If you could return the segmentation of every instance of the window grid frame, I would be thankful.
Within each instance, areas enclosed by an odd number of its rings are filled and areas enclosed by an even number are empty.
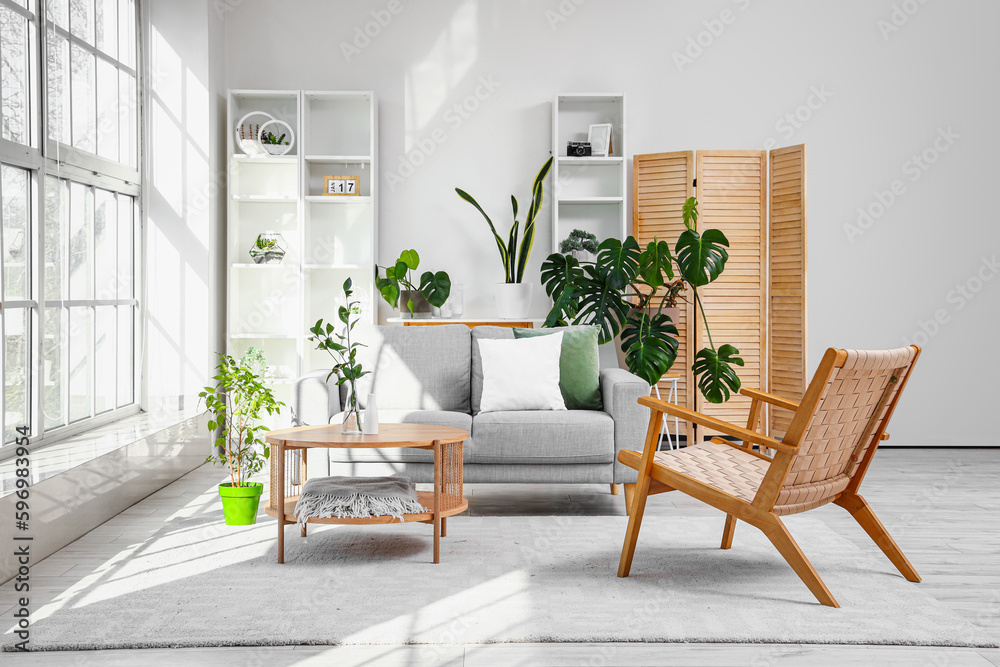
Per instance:
[[[28,171],[29,248],[28,299],[3,302],[0,293],[0,360],[6,356],[6,311],[27,310],[28,370],[26,374],[30,433],[33,446],[56,441],[139,412],[142,394],[141,369],[145,328],[144,283],[144,184],[141,175],[144,163],[143,138],[146,128],[142,65],[145,61],[142,0],[134,0],[134,67],[129,67],[116,57],[109,55],[70,32],[46,18],[45,0],[30,0],[27,9],[9,0],[0,0],[1,5],[28,19],[28,145],[0,138],[0,163]],[[116,204],[121,196],[131,197],[131,233],[132,299],[97,299],[95,261],[91,261],[91,277],[95,284],[94,299],[45,299],[45,189],[48,178],[111,191]],[[47,69],[48,30],[112,64],[121,76],[123,70],[135,79],[134,107],[130,112],[134,128],[134,168],[53,140],[48,137],[48,74]],[[48,308],[57,309],[61,327],[68,327],[70,307],[88,307],[92,323],[92,334],[96,334],[96,309],[100,306],[115,306],[115,372],[113,408],[95,415],[96,374],[91,371],[89,416],[71,422],[69,411],[69,345],[60,345],[60,378],[64,385],[61,401],[65,416],[62,425],[46,428],[43,409],[46,317]],[[120,306],[128,306],[131,312],[132,380],[131,402],[119,408],[117,397],[119,393],[118,315]],[[0,372],[0,434],[6,418],[6,362]],[[96,356],[96,335],[91,335],[88,357],[92,365]],[[13,449],[0,436],[0,460]],[[69,246],[67,241],[59,266],[68,266]],[[95,240],[96,225],[91,225],[91,251]],[[4,270],[4,256],[0,251],[0,276]],[[115,3],[119,10],[117,26],[122,27],[120,3]],[[95,106],[98,94],[95,65]],[[3,229],[0,223],[0,250],[3,242]],[[70,110],[72,114],[72,96],[69,90]]]

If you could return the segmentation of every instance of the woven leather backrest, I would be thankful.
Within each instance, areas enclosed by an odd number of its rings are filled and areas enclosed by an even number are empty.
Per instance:
[[[820,400],[815,416],[806,432],[785,482],[785,487],[819,482],[851,474],[855,468],[852,462],[852,456],[861,461],[871,443],[872,436],[881,432],[889,408],[912,368],[917,353],[911,346],[892,350],[877,351],[847,350],[847,357],[843,367],[835,368]],[[874,422],[870,424],[877,408],[879,413]],[[894,374],[898,380],[894,384],[890,381]]]

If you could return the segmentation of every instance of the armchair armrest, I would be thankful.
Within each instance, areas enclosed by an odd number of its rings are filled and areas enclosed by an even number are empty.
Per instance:
[[[317,370],[306,374],[298,378],[293,385],[291,403],[293,426],[328,424],[333,416],[340,412],[340,393],[334,377],[327,383],[328,370]]]
[[[760,400],[770,404],[793,412],[797,410],[799,405],[797,402],[777,396],[759,390],[743,387],[740,391],[741,394],[756,400]]]
[[[624,369],[616,368],[608,368],[600,370],[600,385],[604,410],[614,419],[614,467],[612,483],[634,483],[637,477],[637,472],[618,461],[618,453],[624,450],[642,450],[649,419],[648,408],[640,404],[639,399],[649,395],[651,388],[644,380]]]
[[[745,442],[757,443],[765,447],[788,453],[794,453],[796,448],[775,439],[716,418],[669,403],[662,400],[647,396],[639,399],[639,403],[657,411],[663,412],[678,417],[682,420],[708,426],[730,436],[739,438]]]

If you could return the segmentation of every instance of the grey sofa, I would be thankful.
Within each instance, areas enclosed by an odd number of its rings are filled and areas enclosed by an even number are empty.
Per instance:
[[[633,483],[637,473],[616,460],[620,449],[641,450],[650,411],[636,402],[650,392],[650,386],[637,376],[618,368],[600,370],[600,383],[604,410],[479,412],[483,378],[477,341],[486,338],[513,338],[513,329],[489,326],[441,325],[404,327],[380,326],[364,331],[359,338],[367,345],[359,354],[365,369],[373,371],[359,382],[358,392],[363,408],[369,393],[375,393],[381,423],[439,424],[467,429],[471,437],[464,445],[464,478],[467,483],[503,482],[518,483]],[[309,475],[382,475],[403,473],[416,482],[433,482],[433,452],[408,448],[384,449],[309,449]],[[297,425],[340,423],[343,394],[333,381],[326,383],[327,370],[319,370],[300,378],[293,387],[292,407]]]

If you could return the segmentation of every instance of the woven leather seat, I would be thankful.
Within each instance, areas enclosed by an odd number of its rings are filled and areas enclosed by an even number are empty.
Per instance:
[[[652,409],[644,452],[621,451],[619,461],[640,471],[636,485],[626,485],[625,496],[630,518],[618,574],[628,576],[647,496],[677,489],[728,513],[721,548],[730,548],[737,518],[761,528],[822,604],[839,606],[779,518],[834,503],[846,508],[909,581],[921,580],[858,491],[888,423],[919,354],[918,346],[876,351],[829,349],[800,403],[747,388],[740,391],[753,399],[746,429],[651,397],[638,400]],[[656,452],[663,414],[676,416],[741,440],[743,444],[717,439],[669,452]],[[794,411],[791,422],[781,441],[755,431],[765,403],[773,408]]]

